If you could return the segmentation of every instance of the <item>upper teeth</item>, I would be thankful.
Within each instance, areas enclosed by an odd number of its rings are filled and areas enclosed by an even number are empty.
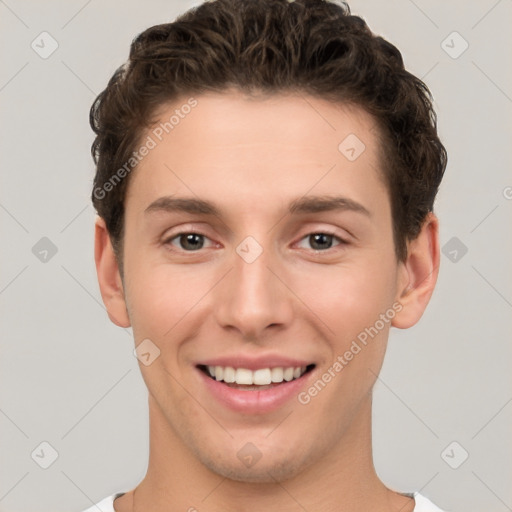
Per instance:
[[[280,383],[284,381],[290,381],[303,375],[306,371],[306,367],[286,367],[264,368],[253,371],[245,368],[239,368],[216,366],[207,366],[210,376],[219,381],[223,381],[227,383],[234,383],[242,385],[267,385],[273,383]]]

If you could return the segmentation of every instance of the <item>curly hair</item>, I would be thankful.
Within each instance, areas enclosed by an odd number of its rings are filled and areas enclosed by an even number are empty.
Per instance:
[[[126,166],[145,131],[150,126],[159,107],[186,95],[225,91],[233,87],[243,92],[267,94],[297,92],[340,103],[359,106],[374,117],[378,127],[383,171],[391,205],[395,250],[398,261],[404,261],[407,255],[407,242],[416,238],[427,215],[431,210],[447,164],[446,151],[438,136],[432,96],[424,83],[406,70],[399,50],[381,37],[373,34],[362,18],[352,15],[347,4],[321,0],[212,0],[193,8],[171,22],[154,26],[141,33],[132,42],[128,62],[119,67],[91,107],[90,124],[96,135],[91,150],[96,166],[92,197],[98,215],[104,219],[118,260],[122,263],[124,201],[129,178]],[[113,172],[124,169],[116,183],[112,183]]]

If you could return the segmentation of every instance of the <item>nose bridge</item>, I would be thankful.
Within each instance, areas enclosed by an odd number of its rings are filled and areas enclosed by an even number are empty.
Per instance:
[[[237,248],[237,257],[234,258],[234,269],[235,288],[237,292],[242,294],[247,299],[257,302],[274,297],[276,293],[270,293],[275,284],[271,282],[272,273],[268,270],[272,263],[272,259],[269,249],[263,250],[263,247],[260,254],[258,250],[249,243],[245,245],[245,254],[243,251],[244,246],[242,245]],[[249,245],[249,249],[247,251],[247,245]]]
[[[257,338],[261,336],[266,327],[273,325],[285,325],[291,320],[292,307],[287,289],[274,274],[275,268],[279,267],[277,256],[272,250],[268,241],[265,247],[253,237],[248,236],[237,246],[232,256],[232,269],[222,287],[216,307],[216,314],[219,324],[225,327],[229,326],[237,328],[245,337]]]

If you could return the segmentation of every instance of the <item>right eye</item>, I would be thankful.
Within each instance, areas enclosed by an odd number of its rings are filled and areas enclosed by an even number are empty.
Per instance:
[[[163,244],[167,246],[171,246],[178,249],[187,252],[195,252],[203,248],[205,244],[205,240],[211,241],[204,235],[199,233],[193,232],[180,232],[182,233],[175,234],[171,237],[166,239]]]

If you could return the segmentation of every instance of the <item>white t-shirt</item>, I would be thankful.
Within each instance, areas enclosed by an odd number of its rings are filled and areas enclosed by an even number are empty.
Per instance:
[[[428,499],[417,492],[416,491],[413,495],[415,501],[415,505],[414,512],[444,512],[436,506]],[[124,494],[123,492],[120,492],[105,498],[100,502],[84,511],[85,512],[115,512],[113,504],[114,500]]]

